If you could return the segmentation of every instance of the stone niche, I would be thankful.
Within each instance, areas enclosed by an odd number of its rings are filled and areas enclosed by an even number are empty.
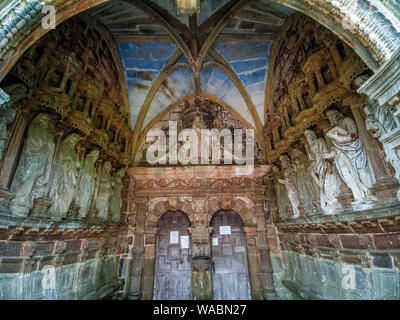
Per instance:
[[[7,110],[1,118],[0,208],[0,299],[73,299],[96,298],[106,295],[117,288],[120,253],[126,253],[126,237],[120,237],[126,230],[127,207],[122,205],[127,193],[123,192],[125,170],[130,162],[132,132],[129,119],[129,111],[123,70],[115,44],[110,33],[94,20],[81,14],[61,24],[33,45],[21,58],[2,82],[2,87],[11,98],[3,107]]]
[[[398,166],[392,156],[385,153],[385,149],[377,138],[397,125],[389,111],[377,120],[389,124],[381,131],[374,116],[377,106],[370,107],[371,102],[363,95],[356,93],[359,86],[373,74],[352,49],[327,30],[308,17],[295,15],[288,19],[271,49],[268,77],[264,132],[267,140],[267,158],[272,168],[266,180],[266,193],[272,224],[268,226],[271,248],[271,257],[277,294],[287,298],[324,299],[399,299],[399,267],[398,263],[400,226],[397,213],[400,207],[397,195],[399,187],[395,170]],[[341,284],[346,282],[346,271],[355,276],[351,288]]]

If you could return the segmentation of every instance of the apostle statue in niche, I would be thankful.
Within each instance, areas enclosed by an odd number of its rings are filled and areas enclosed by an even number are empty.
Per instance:
[[[298,193],[305,210],[309,214],[314,214],[318,213],[318,209],[316,205],[317,197],[313,181],[308,169],[308,165],[307,156],[303,152],[296,148],[293,148],[290,153],[292,161],[294,171],[296,172],[297,178]]]
[[[300,212],[299,208],[300,204],[298,192],[297,179],[296,174],[289,158],[287,155],[281,155],[280,159],[284,173],[284,179],[279,179],[280,183],[286,186],[287,194],[292,206],[293,212],[293,218],[297,218],[300,216]]]
[[[98,149],[92,149],[86,156],[81,167],[79,175],[78,180],[75,197],[75,203],[79,208],[79,218],[85,218],[90,208],[92,198],[95,188],[95,177],[96,173],[95,168],[95,164],[99,156],[100,152]]]
[[[336,170],[335,166],[326,159],[325,156],[329,156],[329,152],[325,140],[317,137],[314,131],[309,130],[305,130],[304,134],[310,147],[309,158],[311,162],[311,175],[318,186],[320,190],[320,204],[324,214],[333,214],[342,209],[342,207],[337,198],[340,193],[341,182]]]
[[[65,218],[68,212],[75,193],[75,190],[77,183],[78,170],[80,165],[78,155],[75,149],[76,144],[82,137],[76,133],[72,133],[63,140],[60,147],[59,156],[56,163],[54,177],[50,191],[50,197],[53,203],[49,210],[52,217],[58,217]]]
[[[125,174],[125,169],[123,168],[115,172],[113,176],[113,181],[112,196],[110,204],[110,209],[112,216],[112,222],[118,223],[120,219],[120,213],[122,205],[122,196],[123,182],[122,180]]]
[[[50,115],[41,113],[34,119],[29,127],[26,141],[25,141],[11,190],[17,194],[11,202],[10,209],[14,215],[27,216],[30,210],[33,206],[34,199],[42,198],[45,195],[46,185],[49,181],[50,174],[55,146],[54,141],[54,135],[49,130]]]
[[[355,200],[354,205],[361,204],[370,204],[376,202],[377,199],[370,190],[374,182],[374,177],[367,158],[364,146],[358,135],[357,127],[353,119],[346,117],[337,110],[328,110],[326,114],[333,128],[327,132],[327,137],[331,139],[333,146],[328,158],[333,158],[338,171],[341,177],[351,190]]]
[[[397,125],[390,109],[386,107],[380,106],[377,102],[373,105],[367,105],[364,109],[366,116],[365,122],[367,130],[368,130],[372,133],[373,137],[379,139],[379,138],[397,128]],[[397,149],[385,148],[386,160],[391,164],[395,171],[395,177],[400,183],[400,150]]]
[[[112,167],[110,162],[106,161],[103,165],[100,176],[98,184],[98,190],[96,202],[96,208],[99,213],[99,218],[104,221],[107,220],[108,215],[109,203],[111,195],[112,187],[111,169]]]

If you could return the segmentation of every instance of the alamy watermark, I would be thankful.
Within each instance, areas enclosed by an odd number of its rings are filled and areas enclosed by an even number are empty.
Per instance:
[[[205,165],[214,164],[230,164],[245,165],[236,169],[238,174],[244,175],[252,173],[254,168],[254,150],[255,146],[254,129],[248,129],[232,129],[201,129],[189,128],[181,130],[178,134],[178,126],[176,121],[169,121],[168,136],[168,140],[166,133],[160,129],[153,129],[148,132],[146,136],[146,142],[151,143],[147,149],[146,154],[146,160],[150,165],[165,164],[175,165],[179,164],[186,165],[190,164],[195,165],[201,164]],[[220,142],[223,138],[223,144]]]
[[[42,9],[42,14],[46,14],[45,15],[42,19],[42,28],[46,30],[51,29],[55,29],[56,27],[56,10],[54,6],[52,5],[44,5]]]

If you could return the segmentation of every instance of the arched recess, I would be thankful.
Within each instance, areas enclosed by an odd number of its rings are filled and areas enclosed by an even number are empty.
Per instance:
[[[378,66],[388,60],[399,46],[399,20],[395,15],[391,14],[389,10],[377,0],[360,0],[356,3],[352,0],[324,1],[318,0],[275,0],[279,3],[308,15],[326,27],[349,44],[358,53],[371,69],[376,70]],[[39,0],[33,0],[28,2],[16,1],[17,4],[4,5],[0,11],[3,21],[0,26],[0,32],[2,40],[0,51],[1,66],[0,71],[0,81],[4,78],[13,65],[30,46],[50,30],[41,28],[41,18],[45,15],[40,12],[44,4]],[[56,23],[58,24],[71,17],[85,10],[105,2],[105,0],[74,0],[66,2],[58,2],[54,4],[56,9]],[[126,1],[134,5],[135,1]],[[15,16],[15,8],[19,14]],[[31,19],[26,19],[28,15]]]
[[[254,208],[254,203],[249,197],[245,196],[234,196],[230,197],[217,197],[208,201],[208,206],[207,206],[209,222],[207,223],[210,225],[212,217],[214,213],[223,210],[230,210],[235,212],[240,215],[245,227],[251,228],[256,227],[256,224]]]
[[[195,212],[192,205],[191,198],[185,199],[174,197],[158,197],[150,199],[148,203],[145,225],[146,229],[157,228],[159,220],[164,213],[168,211],[181,211],[186,214],[190,222],[193,223],[194,216]]]

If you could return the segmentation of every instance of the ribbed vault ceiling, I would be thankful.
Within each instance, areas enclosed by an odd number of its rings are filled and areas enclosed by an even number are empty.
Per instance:
[[[95,17],[107,26],[116,40],[124,67],[127,83],[135,145],[146,126],[164,110],[178,101],[204,92],[210,97],[221,100],[242,115],[255,129],[259,136],[262,136],[264,104],[269,52],[271,43],[289,15],[295,11],[266,0],[253,1],[245,0],[201,0],[200,14],[178,16],[175,0],[133,0],[131,1],[109,1],[90,9],[85,13]]]

